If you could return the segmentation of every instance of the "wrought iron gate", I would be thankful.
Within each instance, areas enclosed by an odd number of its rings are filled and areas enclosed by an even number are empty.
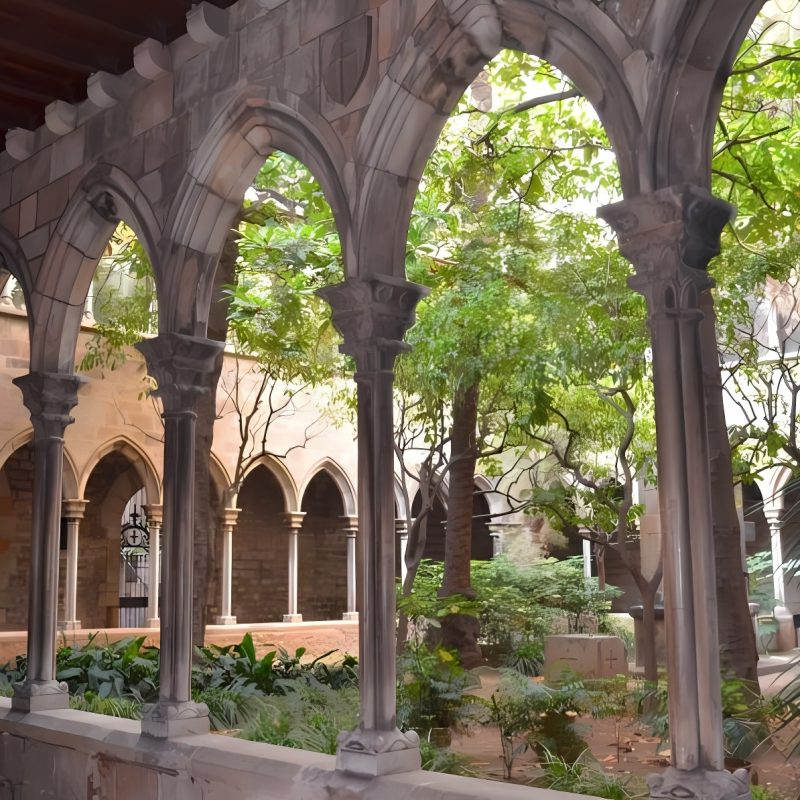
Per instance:
[[[144,492],[140,491],[132,497],[127,506],[121,531],[120,562],[119,627],[142,627],[146,626],[150,575],[149,531],[144,516],[137,511],[137,501],[141,504]]]

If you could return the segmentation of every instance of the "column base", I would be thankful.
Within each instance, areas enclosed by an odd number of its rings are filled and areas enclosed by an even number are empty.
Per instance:
[[[186,736],[207,734],[211,730],[208,715],[208,708],[204,703],[184,702],[160,702],[145,705],[141,726],[142,734],[157,738],[174,738]]]
[[[66,682],[50,681],[34,681],[15,684],[12,699],[12,710],[28,712],[44,711],[69,708],[69,695]]]
[[[237,618],[234,616],[219,616],[215,618],[215,624],[220,625],[233,625],[237,624]]]
[[[343,732],[339,734],[336,758],[336,770],[372,777],[382,775],[414,771],[422,769],[418,735],[414,732],[403,733],[399,730],[389,731],[365,730],[359,728],[350,732]]]
[[[283,617],[283,623],[293,623],[302,622],[303,620],[302,614],[284,614]]]
[[[344,612],[342,618],[343,621],[359,621],[359,612]]]
[[[668,767],[664,772],[647,776],[647,782],[650,788],[650,797],[654,800],[674,800],[680,798],[687,800],[750,800],[751,796],[749,782],[749,776],[746,770],[740,768],[733,773],[723,770],[715,770],[697,769],[689,771]]]
[[[161,624],[160,618],[148,618],[146,621],[146,627],[150,628],[159,629]]]
[[[81,629],[82,625],[80,620],[70,620],[60,623],[64,631],[72,631],[76,630]]]

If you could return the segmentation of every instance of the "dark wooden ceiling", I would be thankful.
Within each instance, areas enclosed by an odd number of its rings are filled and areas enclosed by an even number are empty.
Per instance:
[[[144,39],[153,38],[165,44],[181,36],[186,31],[186,14],[192,5],[192,0],[0,0],[0,149],[4,149],[5,131],[15,127],[34,129],[44,123],[44,108],[55,99],[78,103],[86,98],[86,82],[91,73],[101,70],[116,74],[124,73],[133,66],[133,48]],[[228,8],[235,0],[210,0],[215,5]]]

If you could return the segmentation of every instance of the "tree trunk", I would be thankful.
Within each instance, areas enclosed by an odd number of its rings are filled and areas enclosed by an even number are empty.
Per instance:
[[[757,685],[757,650],[748,605],[746,576],[742,564],[740,524],[735,505],[730,449],[724,412],[721,380],[716,339],[715,313],[711,293],[705,291],[701,296],[701,308],[704,314],[700,329],[703,375],[708,430],[716,572],[720,653],[723,672]]]
[[[474,485],[477,451],[476,436],[479,386],[477,382],[457,392],[453,402],[451,441],[452,450],[449,478],[449,500],[447,512],[443,585],[440,592],[442,596],[457,594],[474,596],[470,577]],[[460,614],[452,614],[442,619],[442,643],[457,650],[464,666],[469,668],[482,662],[481,652],[477,642],[479,623],[476,617]]]
[[[212,499],[210,471],[210,453],[213,440],[213,430],[216,417],[216,394],[212,393],[198,401],[196,423],[194,569],[193,594],[193,643],[197,646],[203,646],[205,638],[205,628],[210,616],[210,611],[216,607],[220,589],[216,580],[218,516],[213,506]],[[207,335],[210,340],[225,341],[227,334],[227,317],[229,302],[220,287],[235,283],[235,266],[238,253],[238,232],[235,228],[229,234],[218,265],[215,277],[215,289],[210,310]],[[219,372],[212,383],[216,386],[219,379]]]

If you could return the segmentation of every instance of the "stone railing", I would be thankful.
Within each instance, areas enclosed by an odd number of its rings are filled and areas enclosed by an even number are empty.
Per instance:
[[[112,797],[116,800],[309,800],[337,798],[375,800],[568,800],[576,795],[497,782],[420,771],[369,779],[335,771],[335,757],[211,734],[168,740],[142,737],[139,722],[69,710],[61,710],[24,714],[10,710],[10,700],[0,698],[0,800],[32,800],[36,798]]]

